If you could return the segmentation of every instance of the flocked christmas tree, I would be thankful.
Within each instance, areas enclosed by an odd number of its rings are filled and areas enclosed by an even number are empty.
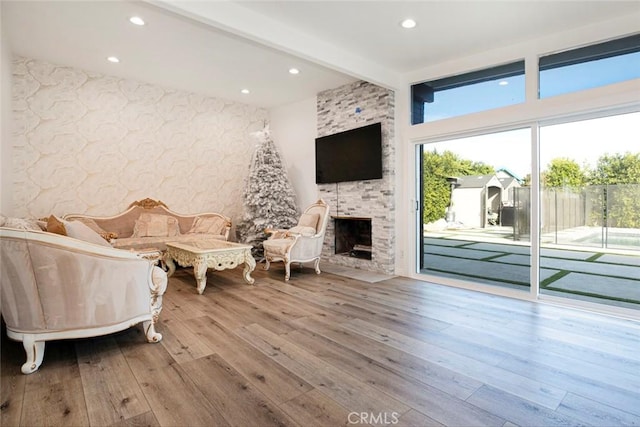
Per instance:
[[[289,228],[297,225],[298,217],[294,192],[276,146],[271,137],[268,127],[253,134],[258,140],[258,144],[252,158],[248,176],[246,180],[243,196],[244,214],[237,228],[241,241],[253,245],[253,255],[258,258],[262,258],[263,252],[262,243],[268,236],[264,230],[268,228]]]

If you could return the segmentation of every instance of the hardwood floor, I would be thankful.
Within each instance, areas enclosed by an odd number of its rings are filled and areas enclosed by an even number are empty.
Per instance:
[[[473,426],[640,425],[640,324],[584,312],[504,298],[402,278],[369,283],[326,273],[317,276],[311,268],[293,269],[290,283],[284,283],[282,264],[275,264],[267,273],[257,266],[255,287],[244,284],[240,271],[209,272],[204,295],[197,295],[191,269],[179,269],[170,281],[158,330],[165,337],[160,344],[146,344],[140,325],[102,338],[48,342],[41,370],[26,377],[19,372],[25,356],[21,344],[8,340],[3,330],[1,372],[1,426],[157,426],[338,426],[342,425]]]

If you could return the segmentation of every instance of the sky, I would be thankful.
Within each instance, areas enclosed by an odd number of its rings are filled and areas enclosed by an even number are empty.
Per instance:
[[[425,103],[424,120],[428,122],[525,102],[525,77],[524,62],[522,62],[520,73],[509,77],[502,77],[498,75],[489,81],[474,82],[435,91],[432,102]],[[539,72],[539,98],[542,99],[554,96],[603,86],[614,83],[640,78],[640,51],[547,69]],[[493,69],[487,69],[486,71],[490,76]],[[513,63],[515,69],[518,63]]]
[[[542,127],[540,133],[540,168],[544,171],[552,159],[561,157],[575,160],[581,166],[594,167],[602,155],[628,152],[640,154],[640,113],[627,114],[596,119]],[[425,104],[425,121],[432,121],[524,102],[525,78],[523,69],[522,74],[446,89],[435,93],[433,102]],[[640,77],[640,51],[583,62],[540,71],[540,98],[592,88]],[[431,144],[426,149],[436,148],[440,152],[448,149],[465,159],[483,162],[497,168],[507,168],[521,178],[531,173],[531,146],[529,130],[524,129]]]
[[[626,153],[624,152],[640,153],[640,112],[543,127],[540,131],[540,160],[541,170],[545,169],[552,159],[561,157],[575,160],[580,165],[595,166],[599,157],[605,154]],[[507,168],[521,178],[531,173],[531,151],[529,128],[441,142],[426,145],[425,150],[436,149],[439,153],[448,150],[454,152],[462,158],[489,164],[496,169]]]

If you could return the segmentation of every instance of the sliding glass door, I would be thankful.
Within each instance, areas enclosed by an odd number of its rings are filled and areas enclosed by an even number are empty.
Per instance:
[[[422,227],[420,231],[421,241],[421,273],[458,280],[511,288],[528,292],[530,287],[531,243],[530,237],[531,189],[531,132],[529,128],[521,129],[425,144],[421,148],[421,201]]]
[[[422,144],[419,149],[421,160],[420,182],[421,204],[420,244],[421,256],[420,272],[431,276],[530,292],[533,279],[541,295],[585,301],[636,309],[640,307],[640,112],[577,121],[542,125],[536,129],[527,128]],[[537,280],[531,274],[531,235],[539,237]],[[539,150],[539,170],[533,171],[536,179],[532,180],[531,153]],[[532,206],[540,206],[539,215],[532,215]],[[539,192],[532,188],[532,181],[540,183]]]
[[[541,225],[541,268],[555,270],[554,274],[540,279],[540,293],[625,307],[639,308],[640,300],[640,113],[632,113],[540,127]]]

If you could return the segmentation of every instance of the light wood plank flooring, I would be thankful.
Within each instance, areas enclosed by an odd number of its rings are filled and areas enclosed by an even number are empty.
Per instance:
[[[1,357],[1,426],[15,426],[297,426],[390,425],[403,426],[527,426],[586,425],[605,426],[640,425],[640,324],[568,309],[520,301],[401,278],[369,283],[327,273],[316,275],[311,268],[293,269],[291,282],[284,283],[282,264],[274,264],[268,273],[257,267],[255,287],[243,283],[240,270],[209,273],[205,294],[197,295],[191,269],[179,269],[170,281],[158,330],[165,336],[161,344],[146,344],[140,326],[105,337],[47,343],[43,365],[37,373],[26,376],[19,372],[25,356],[21,344],[8,340],[3,330]]]

